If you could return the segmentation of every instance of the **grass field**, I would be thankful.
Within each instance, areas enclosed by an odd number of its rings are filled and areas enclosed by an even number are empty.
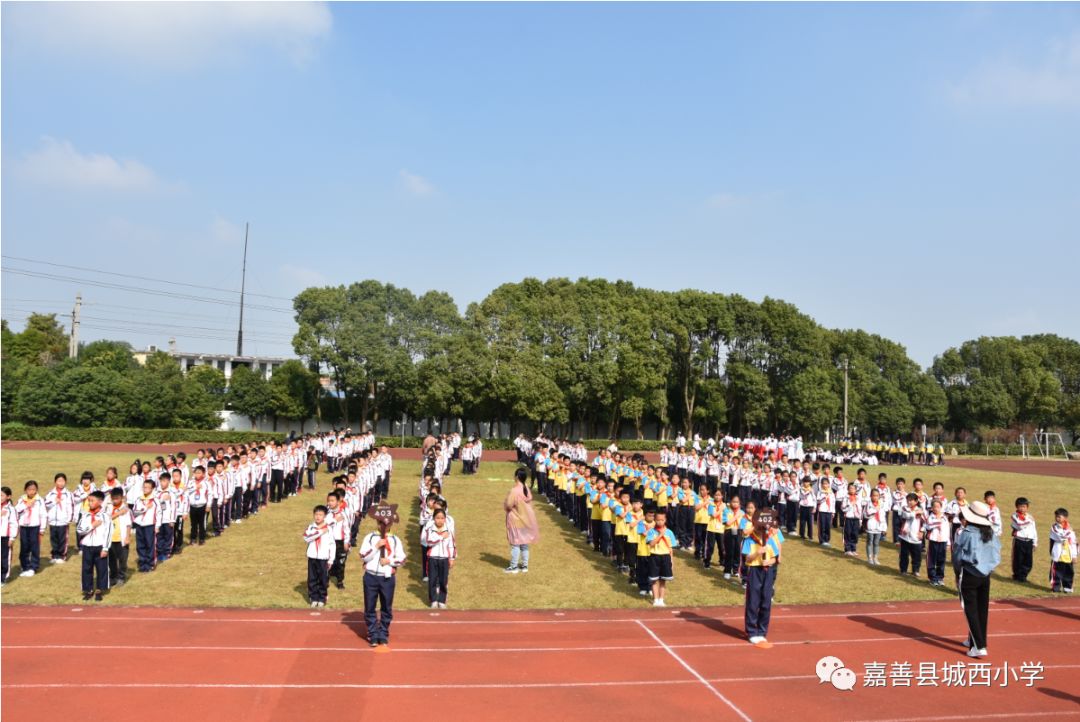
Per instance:
[[[542,539],[532,547],[529,575],[504,575],[508,555],[502,504],[515,464],[485,462],[479,475],[465,478],[455,471],[443,486],[458,533],[459,559],[450,576],[449,607],[473,609],[638,607],[647,604],[609,563],[595,554],[555,510],[540,499],[536,501]],[[300,537],[310,517],[311,506],[323,500],[330,478],[322,472],[315,493],[303,492],[199,548],[189,548],[149,575],[131,574],[127,586],[111,591],[103,604],[162,606],[302,607],[307,605],[305,547]],[[948,588],[935,588],[897,573],[897,552],[891,544],[883,544],[879,568],[845,556],[835,546],[829,550],[793,537],[786,545],[776,593],[779,604],[942,599],[954,595],[950,573],[946,573]],[[949,468],[887,467],[890,476],[921,477],[927,482],[943,481],[950,496],[954,485],[965,485],[971,498],[992,487],[1008,512],[1014,496],[1029,496],[1043,542],[1038,549],[1030,584],[1018,584],[1009,579],[1010,545],[1005,539],[1002,564],[992,586],[995,598],[1047,595],[1048,549],[1045,538],[1055,506],[1065,506],[1080,514],[1080,482],[1072,479]],[[62,470],[73,480],[89,468],[101,479],[107,466],[127,467],[129,458],[111,453],[5,451],[1,478],[18,496],[26,478],[38,479],[43,492],[50,488],[53,474]],[[397,462],[391,492],[405,522],[397,531],[406,537],[410,559],[399,575],[396,608],[413,609],[427,607],[426,583],[420,579],[416,495],[419,462]],[[48,564],[48,536],[44,537],[42,571],[33,578],[18,578],[17,547],[13,556],[14,571],[0,598],[4,604],[67,604],[81,601],[79,558],[60,566]],[[716,569],[704,570],[687,554],[676,554],[675,575],[668,597],[670,605],[741,605],[742,589],[723,579]],[[360,604],[361,566],[355,552],[349,556],[346,591],[330,590],[329,607],[354,608]],[[134,548],[129,563],[135,568]]]

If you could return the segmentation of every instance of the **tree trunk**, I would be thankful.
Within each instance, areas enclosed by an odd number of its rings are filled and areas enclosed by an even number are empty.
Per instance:
[[[253,416],[249,416],[249,420],[253,431],[257,431],[258,430],[257,425],[257,417]]]

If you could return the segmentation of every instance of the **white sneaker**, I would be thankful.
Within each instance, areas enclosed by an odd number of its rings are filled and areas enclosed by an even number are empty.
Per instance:
[[[972,644],[970,638],[966,638],[962,643],[965,648],[971,648]]]
[[[518,568],[516,567],[509,567],[504,570],[505,573],[510,574],[518,574],[519,572]]]
[[[242,521],[241,519],[238,519],[234,520],[234,523],[239,525],[240,523],[241,525]]]
[[[313,608],[317,608],[319,605],[320,604],[316,601],[312,601],[310,605]]]
[[[731,578],[731,574],[729,573],[725,573],[722,577],[726,580],[730,580]]]
[[[658,600],[658,606],[662,607],[666,607],[666,605],[665,600],[661,598],[661,599]]]
[[[33,570],[26,570],[22,572],[21,572],[19,576],[22,577],[31,577],[35,576],[35,571]]]
[[[447,609],[447,604],[441,602],[437,604],[439,604],[439,608],[442,609]]]
[[[654,599],[652,605],[652,606],[657,607],[661,606],[660,605],[660,600],[658,599]]]
[[[649,596],[650,592],[646,590],[639,590],[639,596]]]
[[[984,655],[981,650],[972,646],[967,653],[968,657],[976,658]]]
[[[50,558],[50,560],[49,560],[51,564],[55,564],[58,563],[59,560],[55,558]]]
[[[65,564],[66,562],[66,558],[59,558],[54,561],[58,564]]]
[[[1069,587],[1065,588],[1063,588],[1063,593],[1065,593],[1069,594],[1073,593],[1073,588]]]
[[[520,572],[523,573],[528,573],[529,570],[527,566],[525,566],[520,568]]]
[[[764,641],[764,637],[758,636],[753,636],[748,639],[749,643],[753,644],[757,644],[763,641]]]
[[[429,578],[428,576],[424,576],[422,579],[422,581],[426,582],[430,579]]]
[[[430,608],[434,609],[438,609],[439,607],[439,603],[437,602],[432,602],[430,606]]]

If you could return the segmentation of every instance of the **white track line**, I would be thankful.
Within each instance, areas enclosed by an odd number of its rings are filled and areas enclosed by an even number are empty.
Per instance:
[[[700,683],[704,685],[718,698],[723,702],[741,718],[745,722],[752,722],[751,718],[719,691],[705,678],[686,662],[669,646],[640,620],[636,623],[661,647],[685,669],[693,675]]]
[[[1005,713],[983,713],[968,715],[938,716],[928,717],[913,717],[897,718],[889,720],[883,720],[876,718],[871,718],[865,722],[901,722],[940,721],[998,719],[1040,717],[1056,717],[1065,716],[1076,717],[1079,713],[1075,710],[1061,710],[1061,711],[1031,712],[1032,711]]]
[[[0,649],[27,651],[65,650],[172,652],[177,651],[222,652],[274,652],[297,653],[310,652],[333,653],[369,653],[367,646],[337,647],[286,647],[179,645],[152,645],[35,644],[3,644]],[[464,648],[452,647],[408,647],[394,646],[393,651],[403,653],[535,653],[637,651],[657,649],[655,645],[614,645],[592,646]],[[914,637],[894,636],[844,639],[790,640],[773,642],[773,646],[802,646],[822,644],[838,645],[842,644],[911,642],[930,640],[947,640],[960,644],[964,637],[946,637],[942,635],[922,635]],[[747,646],[747,642],[717,642],[713,643],[666,644],[670,649],[696,649],[743,648]],[[990,634],[990,640],[1015,637],[1080,636],[1078,632],[1021,632]]]
[[[179,617],[101,616],[75,617],[68,615],[22,615],[2,614],[2,620],[29,621],[41,620],[82,622],[93,621],[118,621],[130,624],[142,622],[198,623],[315,624],[334,624],[350,626],[360,626],[364,624],[363,620],[320,619],[201,617]],[[588,619],[550,619],[488,620],[482,619],[394,620],[393,625],[532,625],[555,624],[622,624],[639,622],[639,618],[614,618],[607,617]],[[781,608],[774,608],[773,613],[783,619],[849,618],[854,616],[875,618],[892,616],[935,615],[943,614],[956,615],[961,613],[956,609],[946,609],[894,611],[860,611],[812,614],[790,614]],[[647,618],[640,620],[650,623],[719,621],[743,621],[742,615],[713,617],[680,610],[683,614],[666,617]],[[1056,607],[1045,609],[1018,608],[992,605],[991,609],[995,615],[1011,613],[1044,613],[1051,614],[1055,611],[1080,612],[1080,606]]]
[[[331,683],[285,683],[281,684],[265,683],[101,683],[97,682],[25,683],[0,683],[2,689],[76,689],[93,688],[152,689],[159,688],[192,689],[351,689],[396,690],[495,689],[603,687],[641,686],[641,680],[627,681],[563,682],[525,683],[397,684]],[[654,681],[659,685],[724,684],[768,682],[817,679],[815,674],[742,677],[725,677],[706,679],[681,679]],[[874,719],[868,722],[902,722],[943,719],[948,720],[980,719],[990,717],[1049,716],[1060,714],[1055,712],[1019,712],[1006,714],[980,714],[971,716],[904,718],[889,720]],[[1080,665],[1050,665],[1043,667],[1045,671],[1053,670],[1078,669]],[[651,649],[660,649],[652,645]]]

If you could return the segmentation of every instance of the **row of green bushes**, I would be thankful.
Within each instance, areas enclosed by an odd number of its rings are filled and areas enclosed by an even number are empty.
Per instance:
[[[14,422],[0,425],[0,434],[4,440],[19,441],[44,441],[141,444],[178,443],[234,444],[285,438],[285,434],[273,432],[205,430],[199,429],[151,429],[129,428],[88,428],[57,426],[32,426]]]

